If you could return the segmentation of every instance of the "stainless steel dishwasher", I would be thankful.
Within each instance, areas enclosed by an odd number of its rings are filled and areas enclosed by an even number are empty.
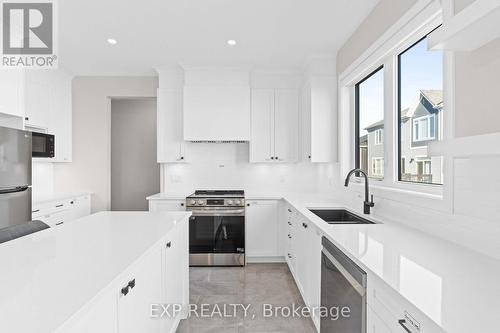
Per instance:
[[[366,273],[350,259],[339,249],[327,239],[323,236],[322,243],[321,296],[321,307],[326,310],[321,316],[320,329],[321,333],[366,333]]]

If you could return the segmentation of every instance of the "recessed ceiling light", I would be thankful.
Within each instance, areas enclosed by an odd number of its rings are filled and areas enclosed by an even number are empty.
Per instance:
[[[236,40],[230,39],[231,40],[227,40],[227,44],[231,46],[233,46],[237,44]]]
[[[107,41],[108,43],[112,45],[116,45],[117,44],[117,40],[112,38],[108,38]]]

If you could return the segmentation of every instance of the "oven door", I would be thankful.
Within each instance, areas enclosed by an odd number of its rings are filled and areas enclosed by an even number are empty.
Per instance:
[[[245,208],[224,209],[212,208],[192,210],[193,215],[190,218],[190,232],[189,230],[190,241],[189,245],[190,249],[190,254],[204,254],[208,253],[219,254],[235,253],[244,254],[245,250]]]

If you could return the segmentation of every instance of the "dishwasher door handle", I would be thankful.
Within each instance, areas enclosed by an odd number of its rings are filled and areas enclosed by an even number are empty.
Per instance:
[[[360,296],[365,296],[366,292],[366,288],[361,284],[344,268],[340,262],[331,255],[328,251],[323,248],[322,252],[327,258],[335,267],[340,273],[351,285],[357,292]]]

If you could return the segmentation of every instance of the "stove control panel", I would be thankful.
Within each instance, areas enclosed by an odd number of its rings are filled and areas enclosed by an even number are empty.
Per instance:
[[[203,199],[195,198],[187,198],[186,201],[187,206],[221,206],[219,207],[228,206],[233,206],[237,207],[244,206],[245,202],[244,198],[233,198],[229,199],[215,198],[201,198]]]

